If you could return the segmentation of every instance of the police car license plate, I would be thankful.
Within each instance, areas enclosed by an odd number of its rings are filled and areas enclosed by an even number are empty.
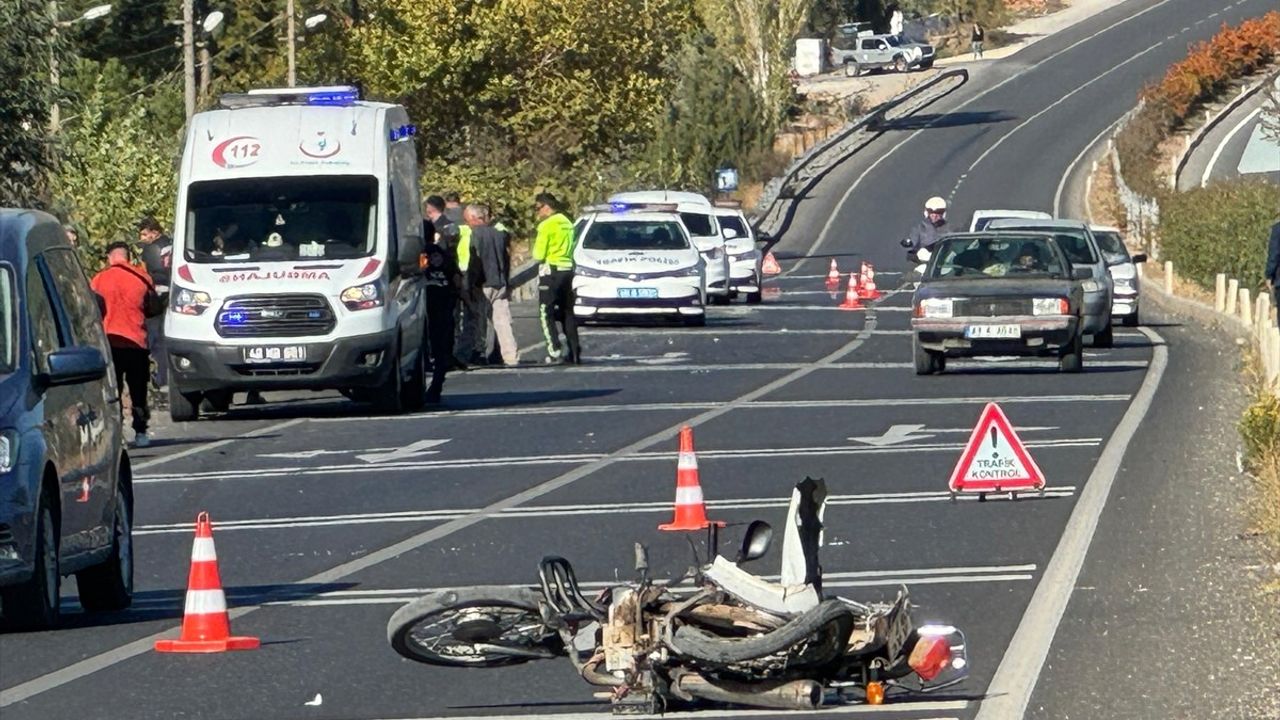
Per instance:
[[[626,287],[622,288],[618,288],[618,297],[621,299],[657,299],[659,296],[657,288],[635,287]]]
[[[243,358],[246,363],[282,363],[305,362],[307,355],[305,345],[291,345],[289,346],[255,346],[243,348]]]
[[[965,337],[975,339],[1017,339],[1021,338],[1021,326],[1016,325],[974,325],[966,327]]]

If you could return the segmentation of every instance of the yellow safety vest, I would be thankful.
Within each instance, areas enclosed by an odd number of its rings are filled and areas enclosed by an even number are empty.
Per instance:
[[[456,250],[458,267],[461,272],[466,272],[469,268],[471,232],[472,228],[468,225],[461,225],[459,228],[459,242]]]

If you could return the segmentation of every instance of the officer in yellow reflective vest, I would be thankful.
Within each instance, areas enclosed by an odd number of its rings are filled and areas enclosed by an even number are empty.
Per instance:
[[[535,197],[535,207],[539,221],[532,253],[533,258],[540,263],[538,284],[541,324],[547,351],[547,363],[581,364],[580,346],[574,313],[573,280],[573,264],[574,230],[572,221],[563,212],[559,201],[553,194],[544,192]],[[567,348],[562,350],[557,321],[563,329]]]

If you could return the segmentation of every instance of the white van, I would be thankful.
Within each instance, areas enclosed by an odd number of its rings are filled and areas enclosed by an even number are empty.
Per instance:
[[[353,399],[373,401],[382,411],[396,412],[423,404],[425,361],[421,351],[425,321],[423,282],[415,273],[423,235],[413,126],[402,106],[361,101],[354,87],[261,89],[222,97],[220,108],[195,115],[189,124],[180,170],[175,216],[172,285],[165,327],[170,366],[169,411],[175,421],[196,419],[202,401],[225,410],[234,391],[338,389]]]
[[[715,304],[727,304],[730,299],[730,263],[721,231],[710,201],[701,194],[689,192],[657,190],[653,191],[633,191],[614,194],[607,199],[610,204],[625,205],[647,205],[675,203],[683,224],[687,230],[691,240],[705,261],[706,292],[708,302]]]

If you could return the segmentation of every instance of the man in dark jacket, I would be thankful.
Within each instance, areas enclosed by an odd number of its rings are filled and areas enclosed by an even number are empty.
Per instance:
[[[443,385],[448,371],[453,365],[453,352],[457,294],[460,283],[454,252],[443,247],[439,241],[441,234],[436,225],[437,221],[442,226],[449,223],[442,213],[444,202],[437,196],[432,196],[424,205],[424,234],[422,251],[419,257],[419,270],[424,278],[426,298],[426,346],[422,350],[431,364],[432,378],[425,398],[428,404],[440,404]]]
[[[1272,226],[1269,242],[1268,257],[1265,272],[1266,279],[1270,283],[1277,305],[1276,311],[1277,323],[1280,324],[1280,221]]]
[[[155,284],[155,288],[164,305],[168,304],[173,241],[153,216],[147,215],[140,220],[137,227],[139,240],[142,245],[141,256],[145,269]],[[149,343],[149,349],[156,366],[154,378],[155,385],[162,390],[167,387],[168,375],[167,356],[164,339],[164,313],[146,319],[147,336]]]
[[[482,348],[488,348],[488,326],[492,327],[495,336],[495,345],[501,356],[503,364],[509,367],[518,365],[518,349],[513,332],[509,305],[510,291],[508,284],[510,262],[506,235],[490,225],[490,215],[487,207],[473,204],[466,208],[465,217],[471,228],[471,248],[474,256],[472,264],[480,268],[478,283],[484,298],[484,313],[479,324],[484,330],[479,343]]]

